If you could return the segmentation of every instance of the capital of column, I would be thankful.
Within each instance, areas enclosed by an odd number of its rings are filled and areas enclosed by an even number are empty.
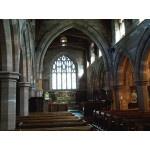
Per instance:
[[[31,86],[30,82],[19,82],[19,87],[30,87]]]
[[[146,86],[148,83],[148,81],[140,80],[139,81],[135,81],[135,84],[139,86]]]
[[[7,79],[18,80],[19,79],[19,75],[21,75],[17,72],[10,72],[4,71],[0,71],[0,79]]]

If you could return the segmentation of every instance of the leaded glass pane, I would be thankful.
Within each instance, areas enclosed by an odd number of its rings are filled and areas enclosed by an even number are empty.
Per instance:
[[[71,89],[71,73],[67,73],[67,89]]]
[[[68,57],[63,55],[64,56],[59,57],[54,63],[52,69],[52,89],[76,89],[76,68],[74,63]]]
[[[52,80],[53,78],[52,83],[52,88],[55,89],[56,89],[56,73],[52,73]]]
[[[66,73],[63,73],[62,76],[62,89],[66,89]]]
[[[72,89],[76,89],[76,74],[74,73],[72,73]]]
[[[57,89],[61,89],[61,73],[58,73],[57,76]]]

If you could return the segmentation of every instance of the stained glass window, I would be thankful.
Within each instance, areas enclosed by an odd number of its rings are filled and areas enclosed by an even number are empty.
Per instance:
[[[57,90],[55,89],[59,90],[72,89],[76,89],[76,67],[72,60],[68,57],[64,55],[63,55],[57,59],[53,64],[52,69],[52,89]]]

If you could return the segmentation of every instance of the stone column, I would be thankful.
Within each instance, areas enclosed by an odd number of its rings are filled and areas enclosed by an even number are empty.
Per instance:
[[[120,105],[119,92],[122,87],[123,86],[118,85],[114,85],[114,93],[115,103],[114,101],[116,110],[120,110]]]
[[[113,110],[117,110],[115,109],[119,108],[119,104],[117,107],[116,98],[116,89],[117,89],[114,85],[112,88],[112,99],[113,101],[111,109]]]
[[[149,105],[149,101],[148,86],[148,81],[137,81],[135,82],[136,84],[138,99],[138,103],[140,110],[145,111],[149,111],[150,110]]]
[[[107,70],[105,74],[106,78],[105,76],[105,81],[106,89],[109,89],[110,85],[112,81],[109,79],[111,79],[110,76],[110,72],[108,71]]]
[[[128,88],[126,86],[122,85],[115,85],[114,88],[115,96],[115,100],[116,110],[127,110],[128,108],[128,94],[127,90]]]
[[[18,78],[19,80],[19,73],[13,72],[0,72],[0,130],[15,130],[16,124],[16,84]]]
[[[20,116],[28,116],[29,112],[29,95],[30,83],[28,82],[19,82],[20,94]]]

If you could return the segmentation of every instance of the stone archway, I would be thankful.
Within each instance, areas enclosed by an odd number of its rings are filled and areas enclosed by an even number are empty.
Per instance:
[[[134,72],[132,64],[130,60],[127,56],[123,55],[118,64],[118,66],[116,82],[117,87],[116,92],[117,97],[116,97],[118,105],[120,106],[118,106],[119,108],[117,109],[124,110],[128,110],[129,108],[129,104],[132,103],[136,103],[136,108],[137,106],[137,99],[136,88],[134,82]],[[135,95],[136,96],[136,100],[135,97],[132,97]]]
[[[42,79],[42,75],[43,63],[44,57],[49,46],[56,37],[65,31],[69,29],[73,28],[77,29],[81,31],[91,38],[96,44],[98,47],[98,48],[102,50],[102,53],[104,57],[104,61],[105,67],[106,67],[108,71],[111,65],[111,62],[109,56],[108,49],[108,45],[105,43],[107,43],[104,39],[100,33],[99,33],[92,27],[86,23],[82,22],[70,21],[71,20],[66,20],[61,23],[62,24],[57,25],[50,31],[46,33],[38,46],[37,51],[37,77],[38,79]]]
[[[149,111],[150,109],[150,99],[149,95],[150,75],[149,69],[150,59],[150,28],[147,28],[141,40],[140,41],[139,46],[137,50],[137,54],[135,63],[136,77],[136,84],[138,93],[138,97],[139,105],[140,109],[144,111]]]
[[[150,106],[150,48],[148,51],[148,55],[146,56],[148,56],[145,62],[144,72],[145,76],[146,77],[144,77],[147,82],[148,98],[149,102],[149,108]]]

